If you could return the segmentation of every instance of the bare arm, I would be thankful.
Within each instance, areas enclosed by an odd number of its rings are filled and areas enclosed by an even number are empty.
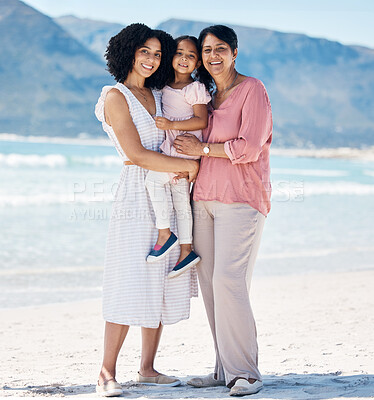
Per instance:
[[[198,138],[192,134],[187,133],[179,136],[178,135],[174,141],[174,146],[177,152],[183,154],[194,156],[206,156],[202,149],[208,144],[206,143],[200,142]],[[224,143],[214,143],[209,144],[210,150],[209,157],[229,158],[224,149]]]
[[[189,119],[181,121],[170,121],[169,119],[162,117],[155,117],[156,125],[159,129],[166,130],[171,129],[175,130],[190,131],[200,130],[206,128],[208,120],[208,116],[207,107],[205,104],[197,104],[193,106],[194,116]]]
[[[106,122],[112,126],[120,145],[125,152],[128,158],[135,164],[143,168],[161,172],[182,172],[187,171],[189,174],[189,180],[194,180],[197,174],[199,166],[197,161],[167,156],[157,152],[145,149],[142,144],[137,130],[132,120],[127,103],[123,95],[114,88],[108,94],[105,101],[105,110]]]

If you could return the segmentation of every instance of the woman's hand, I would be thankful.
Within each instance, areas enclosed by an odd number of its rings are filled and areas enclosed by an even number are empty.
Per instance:
[[[193,183],[197,180],[196,179],[199,169],[200,165],[199,161],[193,160],[188,160],[189,162],[190,167],[188,170],[188,181]]]
[[[188,160],[188,170],[183,172],[175,172],[176,176],[172,179],[178,180],[182,179],[186,179],[190,182],[195,182],[199,169],[200,165],[199,161],[193,160]]]
[[[155,117],[155,121],[156,125],[157,128],[163,130],[167,130],[172,129],[172,121],[168,120],[167,118],[161,117]]]
[[[193,156],[201,156],[203,152],[202,151],[203,144],[200,141],[195,135],[189,133],[185,133],[187,134],[177,136],[174,141],[173,145],[177,152],[183,154]]]
[[[174,178],[174,179],[178,180],[183,179],[189,179],[189,173],[187,172],[178,172]]]

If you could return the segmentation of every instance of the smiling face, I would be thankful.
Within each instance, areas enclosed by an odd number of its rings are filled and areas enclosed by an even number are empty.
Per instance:
[[[173,69],[177,72],[182,74],[186,74],[190,75],[199,65],[198,57],[198,53],[197,49],[195,45],[191,40],[186,39],[179,42],[177,46],[177,50],[175,55],[174,55],[172,63]]]
[[[142,77],[147,78],[153,74],[157,70],[160,65],[161,61],[161,45],[160,41],[156,38],[150,38],[140,47],[136,50],[133,65],[133,70],[142,76]]]
[[[209,73],[213,77],[229,71],[234,67],[234,62],[237,56],[237,48],[233,52],[228,44],[215,36],[209,33],[205,38],[202,44],[202,61],[204,66]]]

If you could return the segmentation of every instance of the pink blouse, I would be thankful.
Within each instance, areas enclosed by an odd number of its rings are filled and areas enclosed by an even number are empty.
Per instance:
[[[194,81],[182,89],[175,89],[169,86],[165,86],[162,90],[162,109],[164,117],[172,121],[181,121],[189,119],[194,116],[193,106],[199,104],[207,104],[211,99],[204,85],[198,81]],[[177,152],[173,145],[176,136],[185,134],[187,131],[173,130],[165,130],[166,137],[160,148],[164,154],[171,156],[192,159],[199,159],[200,157],[184,155]],[[202,139],[202,130],[188,131],[193,134],[200,140]]]
[[[271,192],[269,154],[269,150],[272,139],[272,115],[270,102],[265,88],[262,82],[252,77],[248,77],[236,87],[227,99],[215,110],[210,106],[208,127],[203,131],[203,142],[212,143],[224,143],[224,149],[229,159],[213,157],[201,157],[200,170],[195,184],[193,197],[195,201],[218,201],[228,204],[238,202],[248,204],[266,216],[270,210],[270,198]]]

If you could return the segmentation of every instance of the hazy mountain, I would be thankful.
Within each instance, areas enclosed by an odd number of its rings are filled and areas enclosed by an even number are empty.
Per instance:
[[[263,29],[238,26],[232,26],[239,36],[239,56],[237,62],[238,70],[245,74],[259,78],[265,83],[271,99],[274,117],[274,144],[286,146],[311,146],[322,147],[374,145],[374,54],[374,50],[357,46],[345,46],[337,42],[309,37],[301,34],[284,33]],[[101,56],[105,53],[106,44],[110,37],[121,29],[121,25],[64,17],[57,20],[65,29],[69,29],[75,35],[80,35],[83,43]],[[161,24],[158,28],[166,30],[175,37],[187,33],[197,35],[209,22],[186,21],[173,19]]]
[[[374,50],[356,46],[345,46],[339,43],[322,39],[311,38],[305,35],[284,33],[263,29],[236,26],[232,26],[239,36],[239,56],[237,60],[237,67],[240,72],[261,79],[266,85],[272,105],[275,131],[274,143],[278,145],[297,146],[312,145],[322,147],[374,145]],[[197,35],[209,23],[175,20],[170,20],[158,26],[173,35],[190,34]]]
[[[73,17],[61,17],[55,21],[17,0],[0,0],[0,82],[2,90],[0,101],[0,132],[11,132],[23,134],[76,135],[83,131],[92,134],[103,134],[93,114],[93,108],[102,86],[113,82],[105,67],[102,57],[110,37],[121,29],[122,25],[80,19]],[[239,38],[239,54],[237,65],[240,72],[259,78],[265,83],[271,100],[274,118],[274,144],[282,146],[308,146],[325,147],[374,145],[374,50],[356,46],[345,46],[336,42],[308,37],[304,35],[283,33],[262,29],[234,26]],[[196,35],[210,23],[176,20],[170,20],[158,26],[176,36],[187,33]]]
[[[1,89],[0,110],[0,132],[8,132],[21,134],[58,135],[68,136],[80,134],[80,132],[99,133],[100,129],[93,113],[94,103],[103,84],[112,81],[101,58],[73,38],[50,18],[18,0],[0,0],[0,85]]]
[[[59,17],[54,19],[54,21],[63,27],[68,33],[92,51],[101,56],[103,56],[105,52],[109,39],[125,27],[120,24],[98,21],[87,19],[81,19],[71,15]]]

